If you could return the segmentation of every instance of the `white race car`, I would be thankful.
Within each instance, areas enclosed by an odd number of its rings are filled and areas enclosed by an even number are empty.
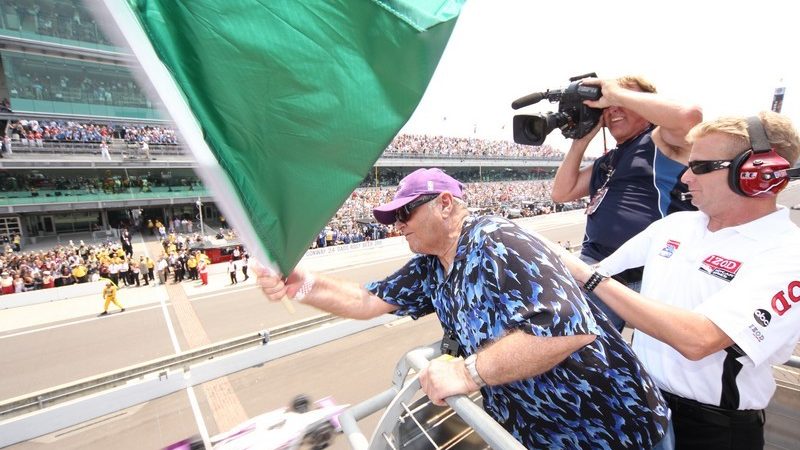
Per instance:
[[[302,448],[309,448],[313,450],[322,450],[328,446],[335,430],[339,429],[338,416],[348,405],[336,405],[331,397],[326,397],[315,402],[312,410],[310,401],[305,395],[300,395],[295,398],[290,406],[265,413],[244,422],[230,430],[209,438],[214,450],[290,450]],[[168,446],[164,450],[188,450],[203,449],[204,445],[201,439],[195,437]]]

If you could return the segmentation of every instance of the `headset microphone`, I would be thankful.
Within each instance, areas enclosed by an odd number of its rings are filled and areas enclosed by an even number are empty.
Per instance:
[[[693,197],[694,196],[690,193],[680,193],[680,200],[686,202],[684,201],[691,200]]]

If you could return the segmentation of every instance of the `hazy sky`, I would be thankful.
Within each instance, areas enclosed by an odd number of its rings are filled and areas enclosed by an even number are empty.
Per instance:
[[[800,126],[800,73],[799,67],[800,23],[790,1],[764,0],[755,1],[677,0],[666,2],[622,0],[599,2],[594,1],[468,0],[436,73],[420,106],[403,131],[512,140],[511,121],[515,112],[509,107],[512,100],[532,92],[567,87],[569,77],[594,71],[602,78],[632,73],[644,75],[656,84],[660,92],[676,100],[693,102],[703,107],[705,118],[709,119],[728,114],[750,114],[770,108],[773,91],[781,83],[787,88],[782,111]],[[566,151],[569,144],[557,130],[548,136],[547,143]],[[526,113],[556,110],[557,106],[544,101],[520,111]],[[590,153],[602,152],[599,136],[590,148]]]

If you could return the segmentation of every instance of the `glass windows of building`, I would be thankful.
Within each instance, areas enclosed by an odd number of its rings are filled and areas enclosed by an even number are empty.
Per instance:
[[[81,0],[0,0],[0,34],[13,37],[43,41],[59,44],[86,47],[109,51],[118,51],[106,38],[91,13]]]
[[[0,236],[8,236],[11,240],[15,234],[21,234],[21,228],[20,221],[19,217],[13,216],[7,216],[5,217],[0,217]]]
[[[102,223],[101,214],[97,211],[75,211],[77,212],[56,213],[52,215],[55,230],[57,234],[93,231],[98,230]]]
[[[122,169],[54,169],[42,170],[12,169],[0,171],[0,205],[15,204],[81,202],[160,198],[205,196],[207,192],[191,168],[179,169]]]
[[[12,110],[19,112],[53,113],[58,114],[130,118],[139,119],[161,119],[158,112],[159,104],[152,104],[134,80],[128,68],[123,66],[20,53],[4,50],[0,55],[2,59],[2,69]]]

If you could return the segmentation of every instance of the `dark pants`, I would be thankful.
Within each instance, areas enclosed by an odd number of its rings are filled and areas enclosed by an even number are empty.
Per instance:
[[[726,410],[687,399],[662,391],[672,412],[672,421],[674,425],[676,450],[759,450],[764,448],[764,424],[765,418],[763,410]]]

